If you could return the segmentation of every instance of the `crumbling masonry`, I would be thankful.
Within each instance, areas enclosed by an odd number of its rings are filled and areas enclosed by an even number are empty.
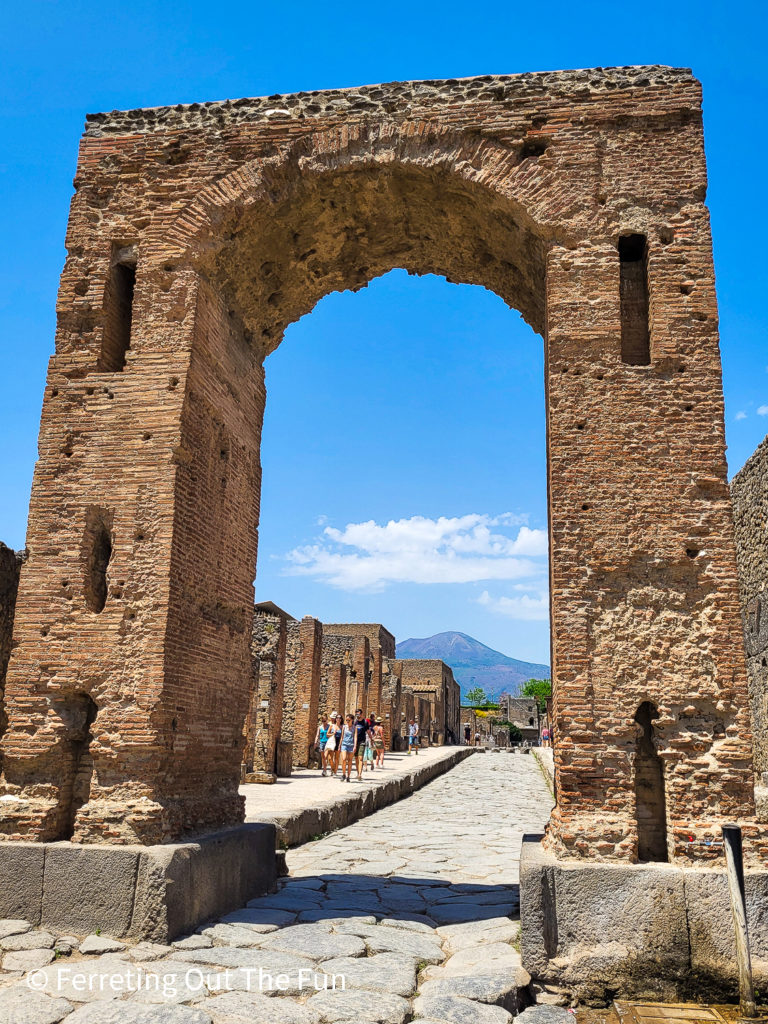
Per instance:
[[[0,832],[8,839],[154,843],[239,822],[242,732],[250,701],[254,571],[258,529],[265,357],[280,344],[285,329],[331,291],[359,287],[396,266],[492,288],[543,337],[546,355],[556,806],[545,843],[560,855],[630,862],[639,857],[635,767],[646,732],[662,763],[664,855],[675,864],[712,859],[723,820],[742,822],[749,857],[761,851],[752,790],[751,739],[730,497],[726,473],[721,376],[699,85],[687,69],[636,67],[411,83],[93,115],[81,143],[57,312],[56,350],[49,367],[10,661],[6,675]]]
[[[761,820],[768,820],[768,436],[731,483],[733,502],[745,640],[750,686],[750,699],[754,737],[754,761],[759,783],[758,807]]]

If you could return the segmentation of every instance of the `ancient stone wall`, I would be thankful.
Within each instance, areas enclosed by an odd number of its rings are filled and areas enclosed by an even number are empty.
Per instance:
[[[352,642],[350,638],[327,633],[324,625],[323,630],[319,708],[320,713],[330,714],[335,711],[340,714],[344,714],[346,710],[347,675],[352,663]]]
[[[286,659],[286,679],[283,714],[284,724],[282,736],[293,743],[293,767],[308,767],[318,723],[322,649],[322,623],[310,616],[305,616],[299,623],[288,623],[288,637]]]
[[[21,576],[5,694],[1,834],[14,838],[153,843],[243,820],[238,788],[243,725],[249,705],[253,581],[258,537],[265,357],[281,343],[285,329],[331,291],[359,287],[395,267],[491,288],[545,338],[556,791],[559,795],[545,844],[560,855],[630,861],[640,856],[635,798],[637,711],[648,702],[666,792],[665,850],[675,863],[713,859],[723,820],[742,821],[748,858],[758,855],[763,840],[754,812],[749,705],[725,449],[722,389],[699,85],[686,68],[634,67],[427,82],[93,115],[80,147],[57,310],[56,352],[49,365],[28,526],[29,559]]]
[[[6,671],[11,652],[12,634],[15,609],[22,559],[21,555],[0,542],[0,738],[5,731],[6,719],[4,709],[4,691]],[[0,772],[2,769],[2,754],[0,750]]]
[[[731,482],[745,643],[750,686],[755,770],[763,787],[768,785],[768,436]]]
[[[249,711],[246,719],[243,763],[245,775],[259,772],[274,776],[276,772],[276,748],[281,735],[283,713],[288,622],[294,622],[293,618],[272,604],[256,605],[253,621],[251,644],[253,679]],[[295,694],[293,700],[295,712]]]
[[[394,635],[382,625],[378,623],[360,624],[335,624],[324,624],[324,635],[335,635],[359,639],[366,636],[370,642],[371,648],[380,647],[383,657],[394,658],[396,643]]]

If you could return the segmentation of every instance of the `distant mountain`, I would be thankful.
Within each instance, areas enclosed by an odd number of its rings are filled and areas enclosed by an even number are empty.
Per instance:
[[[449,630],[424,639],[408,639],[397,644],[397,658],[440,659],[451,667],[460,686],[463,699],[467,691],[475,687],[480,687],[490,696],[498,696],[501,692],[518,693],[521,684],[531,678],[538,679],[550,678],[550,669],[547,665],[525,662],[507,656],[460,632]]]

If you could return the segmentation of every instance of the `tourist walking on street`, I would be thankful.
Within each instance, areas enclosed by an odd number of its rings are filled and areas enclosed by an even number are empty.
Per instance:
[[[418,754],[419,742],[419,730],[418,723],[412,719],[409,725],[409,734],[408,738],[409,742],[409,757],[411,753]]]
[[[373,728],[373,743],[375,755],[375,765],[380,768],[384,767],[385,742],[384,737],[384,730],[381,722],[377,722]]]
[[[356,713],[355,726],[355,758],[358,781],[362,780],[362,772],[366,738],[369,728],[368,723],[363,717],[362,709],[358,709]]]
[[[342,773],[341,781],[350,782],[351,769],[355,750],[356,730],[354,717],[348,713],[342,732],[341,749]]]
[[[343,720],[342,715],[333,712],[330,719],[329,740],[326,749],[329,753],[328,762],[331,769],[331,773],[334,777],[337,775],[341,753],[341,747],[343,727]]]
[[[315,748],[320,754],[322,772],[322,776],[326,776],[327,772],[326,747],[329,734],[329,724],[327,715],[323,714],[320,719],[315,739]]]

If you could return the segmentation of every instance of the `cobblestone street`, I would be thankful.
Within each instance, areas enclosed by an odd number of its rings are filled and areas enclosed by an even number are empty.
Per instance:
[[[102,936],[60,938],[21,922],[0,922],[3,970],[0,976],[0,1024],[52,1024],[65,1019],[71,1024],[239,1024],[400,1024],[417,1016],[427,1023],[505,1024],[528,1003],[528,977],[520,966],[518,947],[518,861],[523,833],[542,831],[553,801],[534,756],[491,753],[472,757],[410,797],[348,827],[288,852],[289,877],[283,879],[277,892],[252,901],[247,906],[169,946],[141,943],[133,946]],[[35,968],[32,989],[25,971]],[[552,1017],[566,1012],[546,1007]]]

